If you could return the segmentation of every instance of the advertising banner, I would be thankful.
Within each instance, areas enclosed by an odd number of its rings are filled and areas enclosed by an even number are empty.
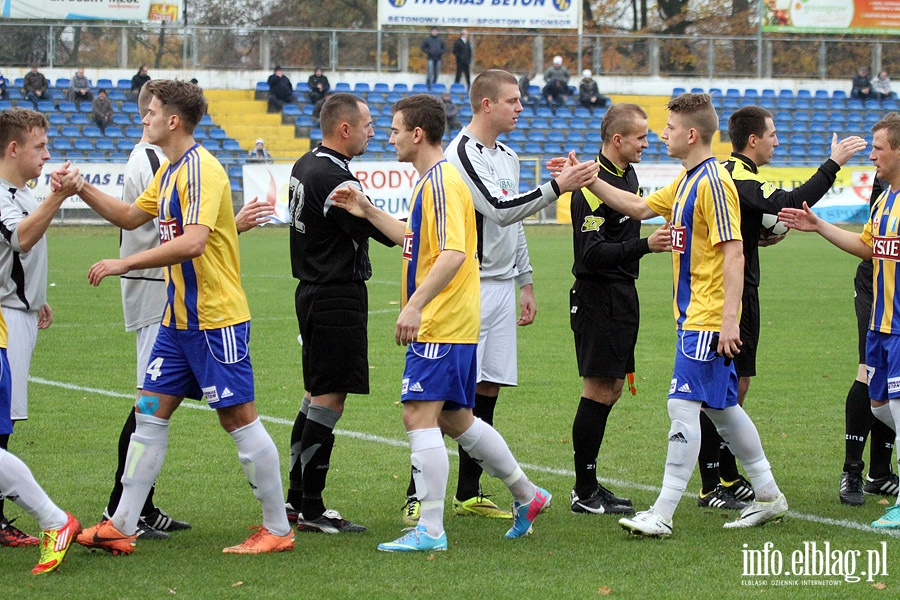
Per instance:
[[[850,33],[883,34],[895,35],[900,34],[900,0],[765,0],[761,3],[762,13],[762,30],[772,32],[829,33],[845,34]]]
[[[160,0],[0,0],[0,17],[11,19],[50,20],[93,20],[116,21],[176,21],[178,18],[180,2]]]
[[[572,0],[378,0],[378,26],[407,26],[516,28],[529,29],[578,29],[580,17],[580,3]]]
[[[375,205],[397,218],[405,218],[408,214],[410,196],[419,175],[410,163],[353,161],[349,164],[352,172],[361,183],[365,192]],[[273,222],[284,223],[289,222],[288,198],[292,164],[243,165],[243,183],[245,203],[252,201],[255,196],[266,200],[275,206],[276,214]]]

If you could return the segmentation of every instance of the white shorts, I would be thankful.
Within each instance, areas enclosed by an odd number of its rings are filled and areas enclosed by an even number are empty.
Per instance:
[[[36,345],[38,317],[37,312],[25,311],[6,307],[2,307],[2,313],[8,329],[8,346],[7,353],[10,369],[12,387],[11,410],[11,417],[13,421],[28,419],[28,381],[32,356]]]
[[[481,280],[480,284],[481,296],[481,326],[477,350],[477,358],[478,382],[488,382],[508,386],[517,386],[517,336],[516,327],[517,315],[515,282],[511,279],[503,282]]]
[[[136,386],[138,390],[143,389],[143,385],[146,372],[152,350],[159,331],[160,323],[155,323],[141,328],[136,331],[136,348],[137,352],[136,371]]]

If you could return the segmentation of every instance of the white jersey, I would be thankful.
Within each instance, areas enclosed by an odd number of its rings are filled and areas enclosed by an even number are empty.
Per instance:
[[[519,287],[531,283],[531,266],[529,261],[522,220],[556,201],[558,196],[551,181],[525,193],[519,193],[519,162],[517,154],[499,141],[494,148],[485,147],[467,128],[463,128],[445,150],[445,156],[461,173],[472,194],[477,218],[480,273],[482,279],[505,280],[516,278]]]
[[[155,323],[160,323],[166,300],[166,290],[164,268],[151,268],[142,270],[133,270],[121,276],[121,288],[125,327],[126,331],[134,331]],[[160,147],[141,141],[134,148],[127,163],[124,176],[123,201],[132,205],[153,180],[155,171],[166,159]],[[158,219],[153,220],[132,231],[122,230],[120,238],[120,259],[160,245],[159,237]]]
[[[4,180],[0,179],[0,239],[0,269],[2,273],[0,281],[2,293],[0,301],[4,307],[33,312],[39,311],[46,303],[47,280],[48,276],[48,252],[46,239],[44,235],[28,252],[22,252],[19,244],[17,227],[22,220],[37,209],[38,205],[29,187],[18,188]]]

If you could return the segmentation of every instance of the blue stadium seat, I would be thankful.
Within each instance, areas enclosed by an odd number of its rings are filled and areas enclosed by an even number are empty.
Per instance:
[[[124,91],[131,91],[131,79],[118,79],[116,83],[116,89]]]
[[[531,127],[537,129],[550,129],[549,121],[546,118],[537,117],[533,119],[532,118]]]
[[[775,103],[775,108],[781,110],[791,110],[794,106],[794,100],[786,98],[778,98]]]
[[[584,130],[588,128],[587,121],[583,118],[576,116],[569,120],[569,127],[570,131],[579,130]]]
[[[96,149],[102,151],[110,152],[115,151],[116,147],[114,142],[112,140],[105,138],[100,138],[96,140]]]
[[[222,141],[222,148],[224,151],[235,152],[241,152],[244,150],[239,143],[235,140],[230,139]]]
[[[129,153],[133,150],[134,146],[134,142],[129,139],[121,139],[116,142],[116,148],[120,151]]]
[[[119,126],[128,126],[132,124],[131,120],[129,116],[121,113],[115,113],[112,118],[112,124]]]
[[[869,99],[864,101],[864,108],[867,110],[882,110],[881,101],[874,99]]]
[[[818,110],[825,110],[831,107],[831,101],[824,99],[818,98],[813,100],[799,99],[795,102],[795,108],[802,108]]]
[[[548,107],[538,107],[535,112],[535,116],[549,119],[554,117],[554,113],[552,109]]]
[[[378,82],[373,85],[372,91],[386,94],[391,91],[390,86],[386,83],[382,82]]]
[[[87,114],[81,113],[76,113],[69,116],[69,122],[73,125],[87,125],[92,122]]]
[[[73,138],[81,136],[81,129],[78,127],[69,125],[71,126],[64,126],[60,128],[60,135]]]
[[[760,95],[761,98],[771,98],[773,99],[777,97],[777,92],[773,89],[765,88],[761,90]]]
[[[66,78],[60,77],[62,78],[57,78],[53,86],[53,88],[58,90],[67,91],[71,84],[70,78]]]
[[[75,150],[88,152],[94,150],[94,144],[90,138],[81,138],[75,140],[74,145]]]
[[[406,83],[394,83],[392,88],[392,92],[402,94],[408,94],[410,90]]]
[[[296,104],[284,104],[282,111],[283,115],[290,117],[295,117],[301,114],[301,108]]]
[[[63,126],[68,125],[68,120],[66,115],[62,113],[51,113],[48,117],[49,123],[53,125]],[[10,102],[10,108],[12,108],[12,104]]]
[[[741,107],[740,101],[738,98],[726,96],[722,102],[722,109],[730,109],[735,110]]]
[[[65,152],[73,150],[73,146],[72,142],[69,138],[65,137],[60,137],[52,140],[52,150],[59,152]]]
[[[123,130],[117,126],[109,126],[105,128],[104,134],[107,138],[114,139],[120,139],[125,137]]]
[[[810,123],[807,129],[811,133],[825,133],[828,131],[826,127],[829,121],[815,121]]]
[[[300,95],[304,95],[309,92],[308,81],[299,81],[295,86],[295,92]]]
[[[134,126],[130,126],[125,128],[124,135],[129,138],[136,139],[142,138],[143,128]]]
[[[819,133],[810,133],[807,144],[812,145],[821,145],[830,144],[830,140],[826,140],[826,138],[823,134]]]
[[[547,137],[547,142],[558,143],[564,143],[567,141],[567,137],[564,131],[555,129],[548,132]]]
[[[543,147],[541,143],[529,142],[523,145],[523,153],[531,155],[540,155],[543,151]]]
[[[65,101],[61,101],[59,104],[59,111],[65,113],[73,113],[78,112],[78,108],[75,102]]]
[[[568,121],[562,118],[554,118],[550,120],[550,128],[559,132],[567,130],[569,128]]]
[[[846,121],[848,124],[855,123],[862,123],[864,120],[863,113],[856,111],[849,111],[846,115]]]
[[[223,129],[219,128],[212,128],[209,132],[209,138],[220,140],[228,138],[227,133]]]
[[[304,115],[300,115],[295,120],[295,126],[299,127],[314,128],[315,124],[311,117]]]
[[[547,141],[547,135],[543,130],[533,129],[528,132],[527,137],[528,142],[540,142],[542,143]]]
[[[582,131],[574,130],[570,130],[566,138],[567,142],[582,144],[586,141],[584,133]]]
[[[849,97],[846,91],[842,90],[834,90],[832,94],[832,98],[841,98],[845,99]]]
[[[127,98],[123,90],[114,89],[108,92],[108,98],[113,102],[124,102]]]
[[[50,100],[45,100],[41,101],[38,101],[37,106],[37,111],[44,113],[49,113],[55,111],[55,105],[54,101]]]
[[[124,102],[121,106],[121,111],[125,113],[135,114],[139,114],[138,108],[136,103],[132,102]]]
[[[561,144],[556,142],[549,142],[544,144],[543,148],[543,152],[547,154],[558,156],[564,154],[563,148]]]
[[[426,84],[422,83],[416,83],[412,85],[411,91],[413,94],[420,93],[428,93],[429,90]]]
[[[794,99],[795,97],[793,90],[787,89],[781,89],[778,93],[778,97],[784,99]]]
[[[392,124],[392,118],[388,117],[377,117],[374,122],[374,127],[384,129],[390,129]]]
[[[900,102],[896,99],[890,98],[882,101],[882,109],[886,111],[895,111],[900,110]]]
[[[105,89],[108,91],[114,87],[113,80],[106,78],[102,78],[97,80],[96,85],[97,89]]]
[[[789,143],[791,146],[798,145],[806,145],[808,141],[807,136],[801,133],[794,133],[789,136]]]
[[[467,95],[467,90],[464,84],[460,83],[455,83],[450,85],[450,92],[456,94],[460,94]]]
[[[105,152],[95,150],[88,152],[87,157],[88,161],[93,162],[98,162],[107,158],[107,153]]]
[[[859,99],[855,99],[851,98],[851,99],[846,100],[846,108],[849,110],[861,110],[865,107],[863,101]],[[840,101],[839,99],[835,101]]]
[[[76,162],[81,162],[86,160],[86,155],[84,152],[74,151],[69,151],[65,153],[64,158],[69,161]]]
[[[386,94],[382,93],[375,92],[371,92],[366,96],[366,100],[369,106],[382,104],[386,102]]]
[[[371,91],[371,86],[366,82],[356,82],[353,87],[353,92],[356,94],[366,94]]]
[[[758,105],[763,108],[770,110],[774,110],[776,107],[776,102],[775,98],[771,97],[760,97]]]
[[[682,94],[686,93],[686,89],[683,87],[674,87],[672,93],[672,97],[676,97]]]
[[[555,116],[558,118],[573,118],[574,114],[571,108],[565,107],[559,107],[556,111]]]
[[[759,91],[754,88],[746,88],[743,95],[743,98],[756,99],[760,97]]]
[[[388,142],[390,136],[388,131],[381,129],[379,129],[374,132],[375,134],[373,139],[384,142]],[[312,134],[311,137],[312,139]]]
[[[807,89],[801,89],[797,91],[796,96],[799,100],[799,98],[803,98],[807,99],[812,98],[812,94],[811,90]]]
[[[222,149],[219,140],[215,139],[208,139],[203,142],[203,145],[206,150],[212,152],[221,151]]]
[[[243,192],[242,182],[240,178],[234,179],[236,178],[230,178],[229,182],[232,192]]]
[[[705,92],[704,88],[700,87],[695,87],[691,88],[690,93],[695,94],[700,94],[705,93]]]
[[[599,129],[589,129],[585,134],[586,142],[591,143],[602,144],[602,139],[600,135]]]
[[[817,98],[831,98],[831,95],[828,90],[817,89],[814,93],[814,97]]]
[[[269,84],[265,81],[260,81],[255,84],[255,91],[258,92],[267,94],[269,90]]]
[[[446,92],[447,88],[445,84],[436,82],[432,86],[430,93],[435,94],[442,94]]]
[[[793,114],[793,118],[795,122],[798,121],[808,122],[811,120],[810,113],[803,111],[795,111]]]

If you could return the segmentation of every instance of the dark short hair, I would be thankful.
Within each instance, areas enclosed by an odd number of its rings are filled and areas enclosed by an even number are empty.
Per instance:
[[[37,128],[46,131],[49,126],[48,120],[44,114],[30,109],[15,108],[0,111],[0,156],[4,156],[8,145],[13,141],[24,143],[27,135],[31,130]]]
[[[728,120],[728,131],[733,150],[739,152],[745,149],[749,142],[750,135],[755,135],[760,138],[765,134],[766,128],[766,118],[772,118],[772,114],[767,109],[754,105],[742,107],[735,111]]]
[[[718,126],[718,117],[709,95],[704,93],[684,93],[672,99],[667,105],[668,111],[679,115],[685,119],[687,125],[697,130],[701,140],[705,143],[711,143]]]
[[[324,136],[329,136],[334,135],[342,122],[350,123],[355,125],[361,117],[360,104],[365,104],[364,100],[357,96],[351,93],[341,92],[330,96],[323,104],[320,115],[320,126]]]
[[[446,118],[443,103],[430,94],[416,94],[402,99],[394,103],[391,108],[392,114],[402,113],[404,122],[409,131],[419,126],[423,131],[427,142],[431,144],[438,144],[442,140],[446,123]]]
[[[196,126],[206,113],[207,107],[207,102],[200,88],[196,85],[185,81],[176,80],[156,79],[146,83],[143,88],[160,102],[168,114],[176,114],[181,118],[186,133],[192,134]]]

